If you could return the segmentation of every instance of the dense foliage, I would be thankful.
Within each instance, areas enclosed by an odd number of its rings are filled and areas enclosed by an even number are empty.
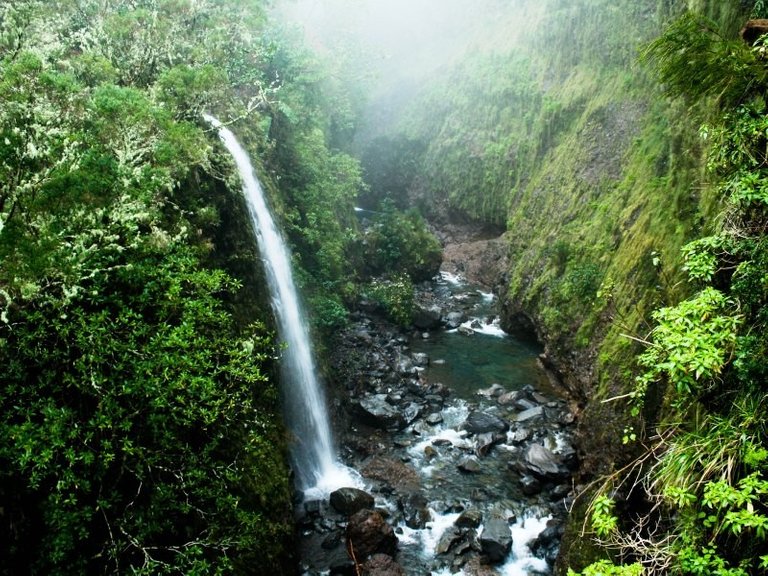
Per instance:
[[[261,293],[249,276],[247,287],[219,267],[237,268],[233,245],[220,245],[220,206],[235,215],[237,203],[207,196],[225,189],[216,182],[229,167],[199,117],[203,110],[247,121],[248,135],[265,145],[278,86],[270,64],[275,48],[259,34],[265,22],[261,2],[150,0],[124,2],[24,0],[0,5],[0,360],[0,573],[9,574],[141,573],[145,574],[282,573],[286,568],[291,536],[290,489],[273,372],[276,350],[262,314],[244,321],[232,304]]]
[[[642,371],[630,396],[637,415],[654,387],[665,389],[665,401],[655,418],[647,422],[643,439],[652,455],[643,484],[653,507],[619,530],[618,524],[600,534],[607,543],[645,566],[647,574],[713,574],[741,576],[768,571],[768,446],[766,432],[765,354],[768,349],[768,286],[766,282],[768,202],[763,185],[768,167],[765,155],[765,98],[768,88],[762,38],[753,47],[718,33],[716,23],[689,13],[674,23],[648,49],[647,55],[672,94],[696,100],[714,96],[713,111],[701,133],[710,145],[708,168],[718,187],[721,214],[709,234],[684,246],[683,255],[692,293],[679,303],[658,309],[653,315],[655,324],[647,348],[638,358]],[[615,514],[593,508],[593,522],[601,523]]]

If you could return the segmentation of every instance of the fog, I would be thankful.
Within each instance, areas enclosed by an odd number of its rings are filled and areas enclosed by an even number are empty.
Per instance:
[[[530,0],[277,0],[273,14],[286,25],[302,30],[307,45],[335,67],[335,71],[349,82],[364,83],[370,112],[392,106],[417,91],[419,86],[447,70],[466,54],[481,51],[509,50],[525,32],[525,22],[532,20],[530,12],[538,10]]]

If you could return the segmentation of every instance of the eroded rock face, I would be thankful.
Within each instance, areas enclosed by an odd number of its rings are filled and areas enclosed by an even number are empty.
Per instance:
[[[359,511],[350,517],[346,532],[348,543],[351,545],[358,563],[375,554],[385,554],[392,557],[396,553],[398,540],[393,529],[386,521],[379,511],[366,509]]]
[[[767,33],[768,33],[768,19],[754,19],[748,21],[742,29],[740,33],[743,40],[749,45],[753,45],[759,37]]]

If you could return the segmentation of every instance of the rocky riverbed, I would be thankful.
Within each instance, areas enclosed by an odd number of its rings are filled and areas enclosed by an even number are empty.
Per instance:
[[[506,575],[549,574],[556,555],[564,519],[571,497],[570,475],[578,463],[571,441],[572,415],[566,402],[556,396],[533,344],[515,340],[498,329],[493,296],[446,273],[437,281],[420,286],[413,328],[401,331],[364,304],[340,337],[333,353],[336,425],[342,460],[362,476],[359,484],[298,505],[302,565],[306,574],[426,575],[431,574]]]

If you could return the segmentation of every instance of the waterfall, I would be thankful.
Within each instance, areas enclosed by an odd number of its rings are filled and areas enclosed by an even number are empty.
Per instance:
[[[281,360],[282,393],[284,416],[292,437],[291,453],[298,484],[308,497],[318,497],[338,487],[359,484],[352,477],[352,471],[339,464],[336,459],[325,400],[312,353],[308,329],[292,275],[290,251],[275,224],[265,200],[264,194],[248,155],[231,131],[210,115],[203,116],[217,131],[220,138],[234,159],[242,181],[243,191],[257,240],[258,248],[266,273],[273,309],[277,320],[279,336],[286,345]]]

